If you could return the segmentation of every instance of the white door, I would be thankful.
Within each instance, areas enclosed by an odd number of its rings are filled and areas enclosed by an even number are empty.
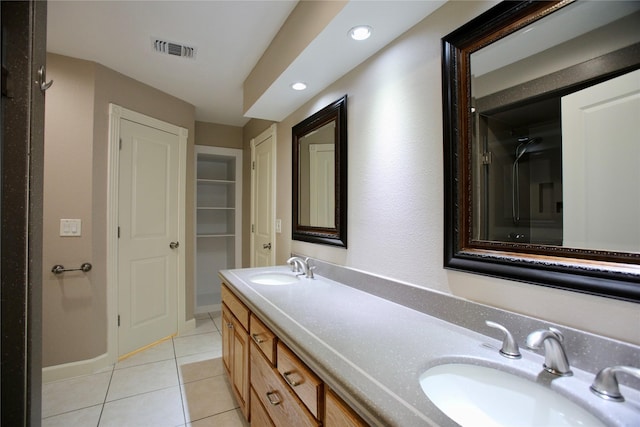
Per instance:
[[[335,222],[335,144],[309,144],[310,158],[310,222],[311,226],[334,228],[336,227]]]
[[[275,232],[274,228],[275,208],[275,127],[273,126],[251,141],[252,155],[252,212],[251,267],[257,267],[270,266],[275,265]]]
[[[564,245],[570,247],[633,252],[640,252],[640,170],[637,166],[640,162],[640,69],[580,91],[562,98],[563,190],[563,211]]]
[[[178,241],[179,234],[179,136],[121,118],[120,131],[121,143],[119,167],[118,262],[118,307],[119,311],[118,352],[120,356],[177,333],[178,253],[183,249]]]

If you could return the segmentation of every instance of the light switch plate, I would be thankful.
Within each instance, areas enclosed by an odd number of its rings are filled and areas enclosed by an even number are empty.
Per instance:
[[[276,219],[275,225],[275,229],[276,233],[281,233],[282,231],[282,223],[281,219]]]
[[[82,223],[81,219],[60,219],[60,236],[67,237],[77,237],[81,236]]]

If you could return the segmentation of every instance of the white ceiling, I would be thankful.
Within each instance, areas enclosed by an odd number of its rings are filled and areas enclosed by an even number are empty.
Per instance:
[[[237,0],[233,1],[64,1],[54,0],[48,2],[48,25],[47,48],[50,52],[96,62],[190,103],[196,107],[196,120],[238,126],[244,125],[250,117],[281,120],[313,96],[383,47],[443,4],[446,0],[410,1],[351,1],[343,10],[289,67],[244,115],[242,91],[243,83],[294,7],[297,2],[268,0],[256,1]],[[196,47],[196,59],[189,59],[155,53],[152,48],[152,37]],[[374,36],[358,45],[345,36],[350,27],[365,23],[374,27]],[[310,88],[298,94],[289,88],[293,79],[306,81]]]

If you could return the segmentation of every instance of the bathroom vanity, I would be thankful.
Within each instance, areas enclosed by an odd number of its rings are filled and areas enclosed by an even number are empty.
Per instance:
[[[229,290],[223,281],[222,287],[223,353],[223,363],[237,400],[244,415],[255,426],[367,426],[365,422],[325,385],[323,381],[299,358],[289,349],[282,339],[277,336]]]
[[[615,402],[602,399],[589,390],[596,373],[604,367],[622,365],[639,367],[640,347],[489,307],[338,266],[317,261],[314,280],[292,273],[288,266],[221,271],[223,308],[223,360],[241,410],[254,426],[382,425],[387,426],[435,425],[441,426],[465,424],[446,410],[447,395],[443,404],[427,390],[426,378],[438,369],[453,367],[457,374],[460,367],[476,372],[479,368],[487,370],[489,381],[506,375],[507,390],[512,380],[524,381],[558,404],[560,409],[554,413],[535,408],[535,416],[519,411],[517,416],[548,424],[569,421],[555,418],[571,405],[593,425],[636,425],[640,417],[640,393],[637,380],[630,375],[620,376],[620,389],[627,401]],[[529,350],[525,345],[527,335],[552,326],[561,331],[572,375],[558,376],[544,371],[544,352]],[[503,337],[501,332],[486,325],[484,321],[493,321],[506,327],[520,346],[521,358],[507,358],[500,355]],[[518,402],[502,401],[500,407],[516,406]],[[470,401],[468,406],[483,406],[482,402]],[[458,403],[463,400],[461,393],[455,399]],[[510,390],[505,396],[517,395]]]

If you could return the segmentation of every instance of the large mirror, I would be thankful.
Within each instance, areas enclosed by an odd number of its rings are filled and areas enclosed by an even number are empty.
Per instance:
[[[293,158],[293,197],[292,214],[293,222],[292,239],[297,240],[347,247],[347,204],[347,134],[346,117],[347,95],[334,102],[296,125],[292,128]]]
[[[640,1],[579,1],[503,2],[443,39],[443,77],[445,176],[445,267],[449,268],[640,302],[640,30]]]

